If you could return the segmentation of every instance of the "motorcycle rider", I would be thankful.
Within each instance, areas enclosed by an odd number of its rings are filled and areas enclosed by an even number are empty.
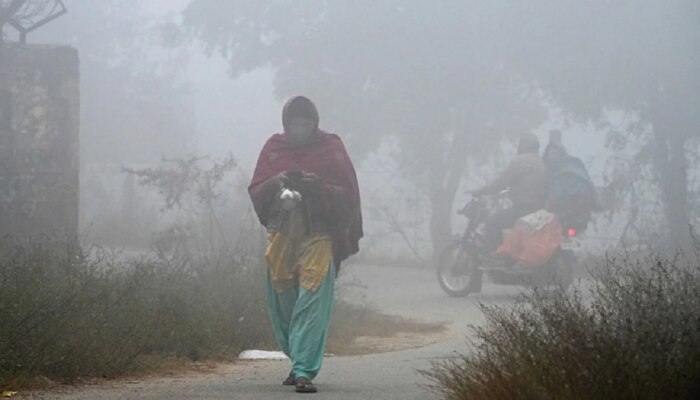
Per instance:
[[[493,181],[482,188],[473,192],[473,196],[493,195],[508,189],[508,195],[512,203],[511,207],[496,212],[487,219],[484,228],[485,249],[491,253],[495,252],[503,241],[503,230],[513,227],[519,218],[539,210],[543,208],[548,197],[547,184],[547,170],[539,154],[540,143],[537,137],[531,133],[521,135],[518,146],[517,154],[511,161],[505,170]]]

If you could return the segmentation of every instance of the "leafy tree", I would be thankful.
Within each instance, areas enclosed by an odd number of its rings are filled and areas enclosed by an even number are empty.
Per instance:
[[[466,173],[467,159],[475,157],[480,159],[497,148],[501,138],[524,132],[539,124],[545,116],[537,95],[524,86],[515,72],[505,67],[499,37],[481,34],[490,30],[489,21],[479,19],[470,9],[487,6],[460,2],[406,2],[397,0],[337,2],[315,1],[298,2],[272,1],[268,2],[193,0],[185,11],[184,23],[206,46],[210,52],[219,52],[230,60],[232,77],[260,67],[274,68],[276,93],[281,99],[301,92],[317,100],[327,124],[342,131],[355,154],[364,155],[377,146],[383,138],[394,136],[398,138],[404,173],[429,197],[431,206],[431,234],[434,250],[439,250],[450,235],[452,205],[460,182]]]

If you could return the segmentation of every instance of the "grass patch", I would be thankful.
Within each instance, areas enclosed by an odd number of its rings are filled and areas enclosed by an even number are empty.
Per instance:
[[[78,378],[111,377],[157,367],[156,359],[178,359],[197,360],[225,355],[235,356],[244,348],[268,346],[272,343],[264,310],[263,266],[241,257],[226,256],[203,258],[186,265],[173,265],[151,257],[131,261],[101,249],[85,249],[77,243],[50,241],[38,244],[14,245],[3,250],[0,259],[0,369],[0,387],[8,387],[11,383],[28,382],[41,377],[62,382],[71,382]]]
[[[482,306],[487,321],[484,326],[474,328],[473,351],[435,364],[425,375],[433,382],[432,387],[446,399],[609,399],[700,399],[700,256],[700,246],[694,252],[670,255],[658,253],[638,254],[623,254],[618,257],[608,257],[593,271],[594,283],[575,291],[530,292],[515,306]]]

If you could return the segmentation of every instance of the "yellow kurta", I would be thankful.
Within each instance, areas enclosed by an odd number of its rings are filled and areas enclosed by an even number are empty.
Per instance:
[[[300,212],[292,212],[285,228],[279,232],[272,232],[268,234],[269,243],[265,254],[270,273],[270,277],[276,291],[280,293],[294,286],[297,282],[302,287],[310,291],[314,292],[318,289],[326,275],[332,258],[332,239],[328,234],[310,235],[304,235],[303,224]]]

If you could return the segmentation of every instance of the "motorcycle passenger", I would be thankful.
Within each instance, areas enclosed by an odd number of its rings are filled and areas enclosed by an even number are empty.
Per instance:
[[[568,154],[561,141],[561,133],[553,130],[550,134],[550,142],[543,154],[543,160],[547,168],[549,177],[549,194],[547,202],[547,209],[557,215],[563,225],[581,231],[586,229],[595,205],[595,188],[585,166],[581,160]]]
[[[496,212],[487,219],[484,229],[485,249],[491,253],[496,251],[503,241],[503,230],[513,227],[519,218],[539,210],[543,208],[547,199],[547,170],[539,154],[540,142],[534,134],[528,133],[521,136],[518,146],[517,154],[504,171],[492,182],[479,190],[472,193],[476,196],[493,195],[508,189],[508,194],[513,206]]]

